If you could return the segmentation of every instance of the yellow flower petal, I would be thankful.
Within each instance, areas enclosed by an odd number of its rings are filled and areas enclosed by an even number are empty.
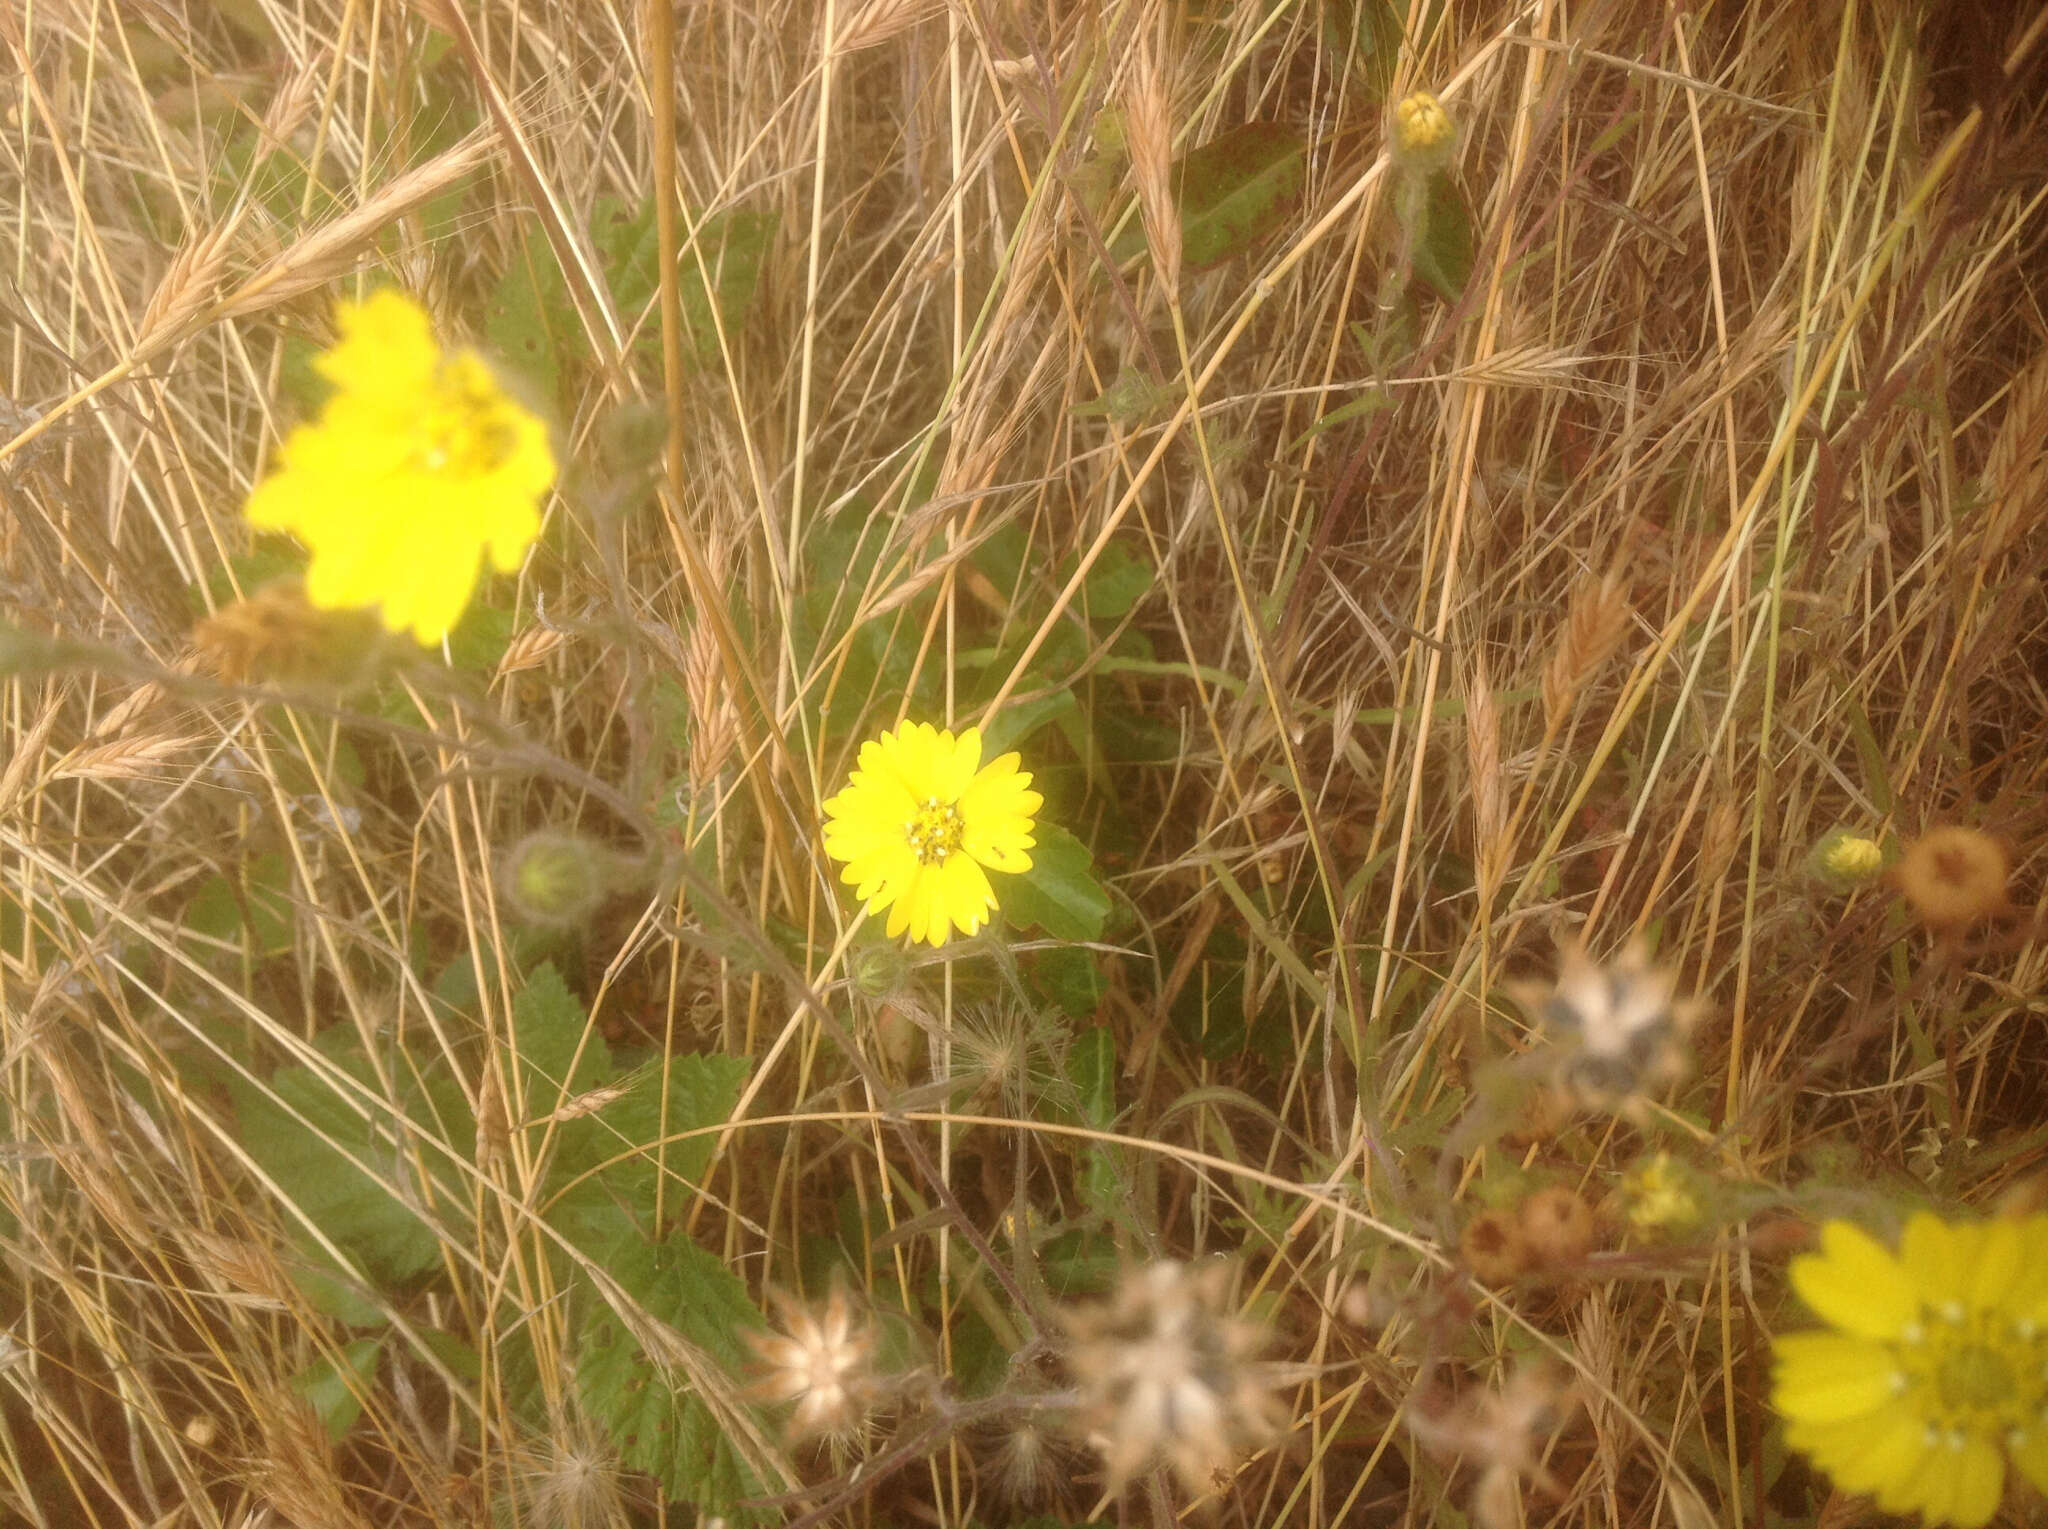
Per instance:
[[[555,465],[544,425],[505,393],[482,360],[469,352],[442,354],[424,308],[395,292],[385,291],[336,312],[340,339],[316,364],[336,388],[317,420],[294,430],[279,448],[273,472],[251,493],[246,512],[251,525],[290,532],[308,548],[307,596],[316,607],[376,607],[385,625],[431,643],[444,637],[471,599],[484,558],[505,572],[517,567],[541,529],[539,501],[554,481]]]
[[[1920,1312],[1920,1291],[1897,1259],[1866,1233],[1848,1223],[1834,1220],[1822,1227],[1822,1253],[1799,1257],[1791,1263],[1790,1276],[1795,1290],[1823,1320],[1854,1335],[1878,1339],[1896,1338]]]
[[[1890,1351],[1876,1342],[1837,1333],[1817,1332],[1782,1336],[1776,1343],[1777,1369],[1772,1403],[1787,1418],[1813,1422],[1835,1422],[1868,1414],[1895,1399],[1901,1377]]]
[[[2045,1419],[2024,1430],[2016,1430],[2008,1445],[2014,1464],[2033,1486],[2048,1495],[2048,1419]]]
[[[822,803],[824,853],[845,863],[841,876],[872,915],[887,910],[887,935],[941,946],[957,931],[972,935],[987,922],[998,901],[984,868],[1010,872],[1029,870],[1033,816],[1043,799],[1029,788],[1015,752],[981,766],[982,737],[975,727],[956,734],[924,723],[907,723],[863,744],[846,787]]]

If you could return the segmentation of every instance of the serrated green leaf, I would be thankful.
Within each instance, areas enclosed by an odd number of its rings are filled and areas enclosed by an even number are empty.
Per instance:
[[[1107,417],[1119,425],[1132,426],[1148,422],[1162,416],[1181,394],[1175,385],[1156,382],[1139,370],[1128,369],[1119,373],[1097,398],[1073,406],[1072,412],[1078,417]]]
[[[1107,893],[1092,873],[1092,856],[1087,847],[1061,826],[1041,820],[1035,825],[1031,869],[1019,875],[999,877],[996,890],[1007,919],[1020,927],[1036,925],[1055,938],[1069,940],[1096,940],[1100,935],[1111,904]]]
[[[667,1112],[662,1109],[664,1076],[658,1063],[640,1069],[623,1095],[591,1115],[564,1124],[549,1184],[561,1190],[551,1201],[547,1219],[583,1250],[601,1258],[618,1214],[625,1215],[643,1238],[655,1228],[660,1174],[667,1169],[669,1205],[683,1204],[706,1172],[716,1138],[710,1133],[675,1142],[676,1135],[722,1125],[736,1103],[750,1066],[745,1059],[713,1055],[683,1055],[670,1059],[667,1077]],[[656,1144],[669,1138],[665,1154]]]
[[[242,1142],[254,1160],[317,1228],[380,1283],[400,1283],[424,1273],[439,1262],[439,1242],[432,1228],[398,1193],[414,1194],[412,1137],[415,1132],[451,1143],[450,1121],[462,1098],[444,1099],[416,1085],[407,1089],[409,1126],[402,1131],[367,1061],[350,1051],[329,1065],[350,1084],[303,1066],[283,1067],[272,1077],[269,1094],[240,1078],[231,1082]],[[435,1189],[444,1206],[459,1206],[446,1160],[429,1155],[436,1172]],[[336,1032],[352,1044],[352,1032]]]
[[[700,1521],[721,1514],[733,1523],[765,1522],[771,1516],[740,1508],[742,1499],[765,1495],[764,1487],[729,1439],[719,1417],[682,1377],[653,1362],[615,1311],[601,1300],[589,1297],[578,1331],[577,1386],[586,1411],[605,1430],[627,1466],[655,1478],[667,1499],[692,1503]],[[763,1326],[741,1280],[718,1259],[679,1235],[662,1244],[621,1243],[606,1261],[609,1271],[650,1316],[675,1328],[737,1383],[752,1363],[740,1335]]]
[[[364,1338],[345,1345],[335,1356],[320,1358],[293,1376],[290,1383],[294,1391],[310,1404],[333,1442],[341,1441],[360,1417],[364,1397],[374,1382],[384,1343],[381,1338]]]
[[[514,1001],[513,1036],[520,1067],[521,1096],[530,1117],[537,1118],[553,1111],[571,1099],[611,1079],[614,1069],[610,1049],[602,1037],[590,1029],[585,1009],[550,962],[533,972]]]

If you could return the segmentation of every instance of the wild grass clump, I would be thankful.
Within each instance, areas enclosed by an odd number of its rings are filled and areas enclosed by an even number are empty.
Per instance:
[[[210,6],[31,5],[4,11],[9,334],[0,415],[0,1511],[31,1524],[565,1525],[1234,1521],[1249,1525],[1810,1526],[1882,1512],[1961,1526],[2038,1523],[2048,1488],[2048,1044],[2042,1024],[2048,795],[2041,18],[1865,6],[1406,6],[1371,0],[1037,7],[945,0],[707,6],[242,0]]]

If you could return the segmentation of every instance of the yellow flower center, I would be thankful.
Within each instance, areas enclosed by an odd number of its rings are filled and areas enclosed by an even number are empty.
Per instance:
[[[471,358],[461,356],[437,369],[431,404],[420,426],[421,443],[415,460],[426,471],[457,476],[481,476],[493,472],[514,454],[517,436],[507,418],[506,400],[489,375]]]
[[[956,804],[929,797],[904,827],[907,841],[921,865],[940,865],[961,847],[964,833],[964,821]]]
[[[1900,1390],[1915,1393],[1930,1426],[1953,1437],[1961,1433],[2029,1426],[2039,1418],[2048,1399],[2048,1335],[2030,1332],[2007,1313],[1992,1311],[1969,1313],[1953,1306],[1928,1312],[1903,1335],[1898,1351]]]

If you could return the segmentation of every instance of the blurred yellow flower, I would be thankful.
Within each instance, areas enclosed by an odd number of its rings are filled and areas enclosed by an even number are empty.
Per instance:
[[[254,489],[246,509],[250,525],[293,533],[311,552],[305,593],[321,609],[376,607],[384,625],[428,643],[439,641],[460,616],[474,590],[483,554],[502,572],[516,568],[540,530],[539,500],[555,480],[556,467],[544,424],[506,394],[482,359],[469,350],[442,353],[423,307],[388,289],[337,309],[340,339],[315,365],[336,387],[316,422],[296,428],[280,447],[275,471]]]
[[[1013,874],[1030,869],[1033,817],[1043,801],[1014,751],[982,766],[980,731],[971,727],[958,735],[923,724],[907,724],[863,745],[848,786],[825,803],[824,847],[828,855],[847,864],[841,875],[871,914],[890,909],[886,930],[891,939],[908,930],[912,940],[943,946],[956,928],[966,935],[977,931],[998,903],[983,867]]]
[[[1873,840],[1844,834],[1828,843],[1824,852],[1824,863],[1827,870],[1842,879],[1861,881],[1871,879],[1884,867],[1883,849]]]
[[[1658,1152],[1635,1165],[1623,1178],[1622,1187],[1627,1217],[1632,1224],[1642,1229],[1687,1227],[1697,1222],[1700,1214],[1687,1171],[1667,1153]]]
[[[1848,1222],[1829,1222],[1822,1228],[1820,1253],[1793,1260],[1790,1280],[1803,1299],[1833,1330],[1790,1334],[1777,1340],[1773,1404],[1788,1421],[1786,1443],[1810,1456],[1844,1491],[1874,1494],[1885,1512],[1920,1512],[1928,1523],[1974,1529],[1990,1521],[2003,1493],[2007,1457],[2034,1485],[2048,1491],[2048,1216],[1950,1224],[1923,1212],[1909,1221],[1897,1256]]]

